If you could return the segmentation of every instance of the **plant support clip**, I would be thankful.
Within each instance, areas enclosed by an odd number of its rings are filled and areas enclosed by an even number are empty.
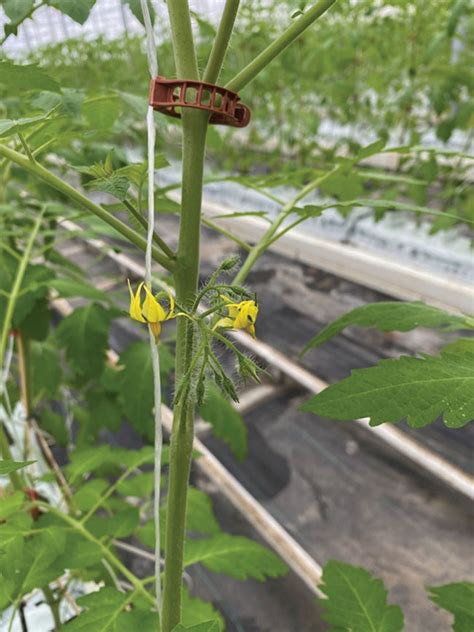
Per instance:
[[[151,80],[149,104],[156,110],[166,115],[181,119],[180,109],[186,107],[199,109],[210,113],[209,123],[237,127],[244,127],[248,125],[251,115],[250,109],[241,102],[238,94],[227,89],[213,84],[195,80],[168,79],[158,76]]]

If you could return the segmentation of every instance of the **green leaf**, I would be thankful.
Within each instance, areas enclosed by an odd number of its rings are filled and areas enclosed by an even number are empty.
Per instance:
[[[22,461],[4,460],[0,460],[0,477],[23,468],[37,461]]]
[[[57,329],[56,335],[59,342],[66,350],[66,357],[79,374],[91,377],[98,377],[104,368],[105,353],[108,347],[108,336],[110,324],[112,317],[111,313],[99,304],[93,303],[88,306],[77,308],[61,322]]]
[[[466,582],[458,582],[441,586],[428,588],[430,599],[440,607],[454,615],[453,632],[472,632],[474,629],[474,583]]]
[[[139,20],[142,25],[144,25],[144,21],[142,12],[140,4],[140,0],[122,0],[123,4],[128,5],[131,11],[135,17]],[[154,23],[155,13],[152,5],[150,0],[147,0],[148,7],[152,24]]]
[[[195,532],[205,534],[216,534],[220,532],[220,528],[214,513],[210,497],[205,493],[193,487],[189,487],[187,499],[186,526],[186,530],[190,532]]]
[[[86,522],[86,526],[97,538],[108,537],[124,538],[130,536],[136,529],[139,523],[139,510],[135,507],[127,507],[110,517],[106,517],[94,515]]]
[[[217,621],[219,626],[216,631],[223,632],[225,625],[220,613],[210,604],[190,595],[187,589],[183,585],[182,592],[182,618],[181,616],[182,625],[189,627],[195,626],[204,623],[206,624],[211,621]]]
[[[275,554],[258,543],[241,536],[233,536],[226,534],[219,534],[210,539],[187,540],[185,548],[185,567],[199,562],[213,572],[226,574],[239,580],[252,578],[262,581],[268,577],[277,577],[287,573],[287,567]]]
[[[356,157],[356,160],[359,161],[378,153],[382,151],[386,144],[386,139],[377,139],[377,140],[359,150]]]
[[[39,115],[35,116],[17,119],[8,119],[0,120],[0,137],[7,137],[18,133],[26,130],[37,125],[38,122],[44,121],[47,117],[47,115]]]
[[[88,392],[86,400],[87,402],[87,408],[89,415],[89,424],[95,429],[94,434],[96,434],[101,428],[105,427],[112,431],[118,431],[122,417],[122,410],[116,398],[115,394],[106,393],[101,389],[94,389]]]
[[[81,607],[87,608],[87,610],[75,619],[67,624],[69,629],[68,632],[113,632],[115,629],[115,623],[122,611],[127,598],[126,594],[122,593],[111,587],[104,587],[100,591],[86,595],[76,600]]]
[[[304,347],[303,354],[309,349],[327,341],[349,326],[368,327],[373,327],[383,331],[409,331],[417,327],[440,328],[450,330],[470,328],[474,330],[474,319],[466,316],[458,316],[450,314],[440,309],[418,302],[409,303],[405,302],[388,301],[364,305],[349,312],[326,327]]]
[[[50,0],[49,4],[70,17],[75,21],[82,25],[87,19],[93,6],[95,5],[96,0]]]
[[[67,467],[68,474],[72,483],[80,477],[87,473],[94,472],[104,467],[135,469],[145,464],[152,464],[154,461],[154,449],[150,446],[146,446],[138,450],[114,448],[108,445],[97,445],[97,446],[78,449],[71,453],[70,462]],[[162,462],[165,466],[169,461],[169,452],[167,446],[164,446],[162,454]]]
[[[474,344],[470,352],[460,353],[458,349],[444,349],[439,356],[424,356],[420,358],[402,356],[398,359],[383,360],[377,365],[371,368],[354,370],[351,376],[327,388],[304,404],[302,410],[315,413],[322,416],[344,420],[350,420],[362,417],[369,417],[372,426],[387,422],[396,422],[406,418],[409,425],[416,427],[421,427],[434,421],[439,416],[443,415],[445,424],[450,427],[460,427],[474,419]]]
[[[49,283],[49,287],[57,291],[59,296],[64,298],[77,297],[78,296],[98,301],[110,302],[110,299],[104,292],[100,291],[90,284],[85,282],[61,278],[54,278]]]
[[[120,102],[118,95],[114,94],[88,99],[83,102],[82,111],[88,125],[91,130],[107,130],[111,128],[116,120],[120,112]]]
[[[227,443],[236,457],[242,460],[247,456],[247,428],[240,414],[222,394],[219,389],[211,384],[206,395],[206,400],[200,409],[200,413],[203,419],[211,424],[215,435]]]
[[[88,481],[81,486],[73,496],[74,504],[79,510],[87,512],[100,500],[110,484],[106,479],[95,478]]]
[[[16,513],[20,507],[24,504],[25,500],[25,496],[23,492],[16,492],[10,495],[2,495],[0,502],[0,520],[3,521],[7,518],[12,514]],[[0,460],[0,464],[2,463]]]
[[[69,439],[69,434],[66,426],[64,417],[56,413],[49,409],[46,409],[41,412],[40,421],[40,426],[42,430],[54,437],[57,444],[63,447],[67,446]],[[45,368],[42,370],[47,374],[47,369]]]
[[[23,65],[4,60],[0,62],[0,75],[2,78],[1,88],[6,92],[17,95],[21,93],[37,90],[59,92],[60,88],[59,84],[53,79],[42,69],[38,66],[34,64]]]
[[[190,627],[186,627],[181,624],[173,628],[172,632],[220,632],[220,626],[219,621],[213,620],[215,621],[210,621],[206,622]]]
[[[34,302],[33,307],[23,320],[21,322],[20,328],[22,333],[31,340],[38,341],[44,341],[48,336],[51,317],[51,312],[49,306],[49,302],[47,298],[40,298]]]
[[[32,385],[32,391],[36,399],[40,401],[46,397],[55,397],[60,384],[62,375],[58,352],[49,342],[42,343],[34,342],[31,346],[30,360]]]
[[[375,578],[365,569],[340,562],[331,560],[324,566],[320,588],[327,597],[319,602],[323,610],[323,619],[332,626],[330,630],[334,632],[401,632],[404,622],[402,610],[397,606],[387,604],[387,592],[381,580]]]
[[[154,476],[153,472],[143,472],[125,480],[121,481],[117,488],[117,490],[121,495],[142,498],[150,497],[152,495],[154,488]]]
[[[34,0],[3,0],[2,6],[7,16],[11,22],[16,23],[20,22],[24,17],[30,13],[34,5]]]
[[[362,179],[354,172],[338,169],[334,174],[330,176],[321,183],[320,187],[323,192],[336,198],[343,201],[350,200],[357,197],[362,194],[363,190]]]
[[[127,177],[119,175],[116,172],[107,177],[95,179],[87,183],[87,188],[94,190],[101,191],[113,196],[122,201],[126,198],[130,186],[130,182]]]
[[[84,569],[99,563],[103,556],[103,552],[101,548],[97,543],[86,541],[80,534],[73,532],[67,533],[66,540],[64,547],[56,561],[55,565],[59,565],[70,570],[77,569]]]
[[[154,405],[153,384],[153,375],[149,345],[145,342],[140,341],[131,345],[120,357],[120,364],[124,366],[118,377],[120,388],[119,397],[124,413],[139,433],[148,438],[153,438],[153,423],[152,410]],[[162,384],[166,384],[168,373],[174,360],[166,346],[161,345],[159,350],[160,358],[160,369]]]

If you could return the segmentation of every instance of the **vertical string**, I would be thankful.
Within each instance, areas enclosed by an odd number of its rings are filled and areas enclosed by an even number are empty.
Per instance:
[[[161,558],[160,535],[160,500],[161,466],[162,445],[163,441],[161,411],[161,387],[158,345],[152,332],[149,327],[149,338],[152,363],[154,391],[154,428],[155,432],[154,453],[154,511],[155,533],[155,584],[156,598],[158,609],[161,613],[162,602],[161,587]],[[145,283],[152,292],[152,248],[154,229],[154,194],[155,148],[156,136],[153,112],[153,108],[149,105],[146,118],[147,126],[148,191],[148,219],[147,242],[145,257]],[[158,69],[155,40],[147,0],[140,0],[145,25],[148,65],[151,78],[155,78],[158,74]]]

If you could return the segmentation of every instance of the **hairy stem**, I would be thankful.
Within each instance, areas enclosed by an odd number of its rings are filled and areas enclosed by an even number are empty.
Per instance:
[[[194,434],[194,401],[185,400],[175,407],[170,448],[170,466],[168,498],[162,632],[169,632],[180,622],[181,598],[187,491]],[[197,289],[199,266],[199,243],[204,153],[207,123],[207,116],[195,111],[183,112],[183,178],[180,235],[177,263],[175,274],[177,303],[188,308],[192,306]],[[176,387],[178,388],[191,363],[193,354],[193,323],[186,319],[177,319],[176,371]]]

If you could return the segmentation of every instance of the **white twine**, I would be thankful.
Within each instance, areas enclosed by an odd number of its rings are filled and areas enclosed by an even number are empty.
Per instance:
[[[162,431],[161,406],[161,390],[160,369],[158,347],[151,329],[149,327],[149,336],[154,386],[154,424],[155,430],[154,461],[154,509],[155,531],[155,585],[157,605],[160,612],[162,603],[161,588],[160,505],[161,464],[163,436]],[[149,106],[147,112],[147,142],[148,164],[148,227],[145,260],[145,283],[152,292],[152,249],[154,229],[154,166],[156,136],[154,123],[153,108]],[[148,63],[149,71],[152,79],[158,75],[158,69],[155,40],[147,0],[140,0],[141,8],[145,25]]]

